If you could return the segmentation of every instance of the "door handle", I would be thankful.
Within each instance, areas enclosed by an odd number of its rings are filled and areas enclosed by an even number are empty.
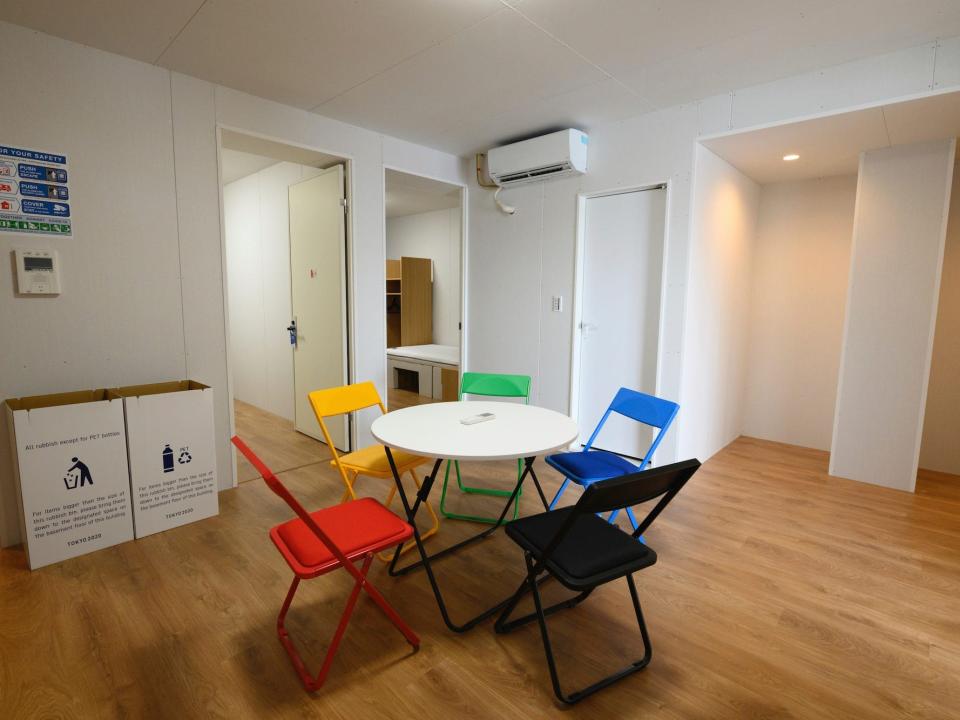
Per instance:
[[[298,347],[298,339],[296,319],[292,319],[291,323],[286,329],[289,334],[290,344],[296,348]]]

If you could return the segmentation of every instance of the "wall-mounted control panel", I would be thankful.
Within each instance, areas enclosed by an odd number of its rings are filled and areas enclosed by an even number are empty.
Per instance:
[[[59,259],[57,251],[49,249],[18,249],[14,251],[15,257],[18,293],[22,295],[57,295],[61,294]]]

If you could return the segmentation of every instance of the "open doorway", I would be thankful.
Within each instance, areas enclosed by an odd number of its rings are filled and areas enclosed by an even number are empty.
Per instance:
[[[703,139],[697,149],[693,235],[699,242],[692,253],[690,287],[708,287],[713,306],[724,310],[703,316],[726,333],[728,351],[709,355],[708,371],[736,376],[728,385],[739,392],[718,408],[737,423],[737,430],[751,438],[800,447],[833,475],[918,493],[960,497],[960,456],[954,449],[960,418],[956,342],[960,303],[956,300],[958,203],[956,170],[950,173],[954,137],[960,134],[960,93],[943,94]],[[688,325],[688,334],[704,333],[704,325]]]
[[[306,395],[312,389],[349,383],[348,316],[347,175],[349,164],[345,158],[224,129],[220,132],[229,369],[235,427],[239,435],[256,442],[268,464],[278,473],[329,458],[329,454]],[[346,418],[339,424],[330,425],[333,442],[340,450],[350,450],[350,429]],[[258,477],[254,468],[238,456],[237,478],[240,483]]]
[[[463,187],[387,168],[385,172],[385,243],[386,249],[385,286],[388,407],[393,410],[413,405],[457,399],[462,355],[463,319],[463,240],[464,236]]]

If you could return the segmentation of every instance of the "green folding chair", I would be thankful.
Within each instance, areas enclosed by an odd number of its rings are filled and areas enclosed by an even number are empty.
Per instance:
[[[462,376],[458,399],[463,400],[466,395],[506,398],[523,398],[525,403],[529,405],[531,381],[530,376],[465,372]],[[493,524],[497,523],[498,517],[493,517],[459,514],[448,511],[445,506],[451,463],[455,468],[457,484],[462,493],[500,497],[511,497],[512,490],[503,490],[465,486],[462,480],[458,461],[447,460],[440,504],[441,513],[447,518]],[[515,497],[513,519],[517,519],[519,512],[519,503],[522,489]],[[518,480],[523,470],[523,461],[518,458]]]

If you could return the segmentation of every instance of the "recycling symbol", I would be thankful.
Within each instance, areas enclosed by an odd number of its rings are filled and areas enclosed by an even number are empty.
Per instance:
[[[178,461],[179,464],[186,464],[192,461],[192,457],[187,446],[180,449]]]

